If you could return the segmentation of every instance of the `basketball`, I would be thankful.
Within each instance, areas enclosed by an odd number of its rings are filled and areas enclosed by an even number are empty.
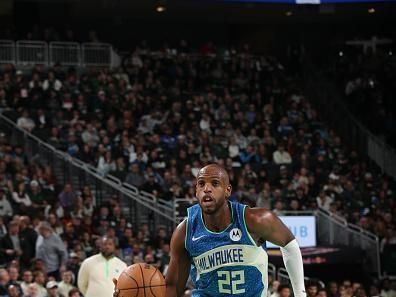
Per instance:
[[[163,276],[159,270],[153,266],[148,264],[142,263],[138,263],[130,266],[125,269],[120,275],[117,282],[117,288],[119,291],[119,297],[164,297],[166,290],[165,280]]]

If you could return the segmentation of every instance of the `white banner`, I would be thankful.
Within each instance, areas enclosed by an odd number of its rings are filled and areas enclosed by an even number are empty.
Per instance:
[[[316,246],[316,216],[280,216],[281,221],[286,225],[296,238],[298,242],[300,247],[311,247]],[[267,241],[267,248],[276,248],[277,246]]]

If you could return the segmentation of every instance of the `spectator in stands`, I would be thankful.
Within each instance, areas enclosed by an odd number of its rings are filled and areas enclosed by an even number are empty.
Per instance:
[[[63,225],[62,224],[60,220],[54,213],[49,213],[47,218],[48,220],[48,222],[56,234],[61,235],[64,231]]]
[[[112,159],[112,155],[111,151],[106,151],[104,154],[99,157],[97,168],[100,175],[105,176],[110,172],[116,170],[116,164],[114,160]]]
[[[24,182],[20,182],[22,183],[19,183],[16,190],[12,193],[12,197],[14,202],[16,212],[21,215],[26,214],[27,214],[28,210],[28,209],[32,204],[32,202],[26,190],[26,187]]]
[[[273,159],[275,163],[276,164],[280,165],[289,164],[292,162],[292,159],[290,155],[286,150],[285,152],[285,147],[282,143],[278,145],[278,149],[273,153]]]
[[[327,297],[327,292],[325,288],[321,288],[318,290],[317,297]]]
[[[370,284],[369,292],[369,296],[374,297],[378,297],[380,296],[380,292],[378,286],[374,284],[372,284],[371,286]]]
[[[19,271],[17,267],[15,266],[10,266],[8,269],[9,278],[10,278],[8,285],[9,286],[14,286],[17,290],[18,295],[21,296],[23,293],[22,287],[21,287],[19,279]]]
[[[3,216],[2,218],[0,215],[0,241],[7,233],[7,228],[4,222]]]
[[[5,269],[4,268],[0,268],[0,296],[7,296],[8,294],[8,288],[9,278],[8,271]]]
[[[64,296],[60,294],[58,289],[58,285],[56,281],[51,280],[46,284],[47,294],[48,297],[64,297]]]
[[[291,291],[289,286],[287,285],[286,285],[283,284],[279,285],[278,289],[278,293],[279,297],[290,297],[291,295]]]
[[[31,284],[33,284],[33,274],[31,270],[25,270],[22,275],[22,280],[20,284],[22,289],[23,295],[28,295],[28,286]]]
[[[381,297],[395,297],[396,295],[396,291],[395,289],[391,287],[391,283],[389,279],[390,278],[384,278],[382,281],[381,287],[382,287],[380,294]]]
[[[21,245],[21,239],[19,233],[19,225],[17,221],[11,221],[9,224],[9,229],[7,235],[1,239],[1,255],[2,261],[0,261],[4,264],[8,263],[15,259],[18,259],[21,254],[22,254]]]
[[[7,198],[5,189],[4,188],[0,188],[0,216],[4,217],[7,221],[7,219],[12,217],[13,213],[13,211],[10,203]]]
[[[71,252],[66,266],[66,271],[70,271],[72,272],[73,280],[73,285],[77,284],[76,283],[76,278],[78,274],[80,267],[80,263],[81,259],[77,253],[73,252]],[[87,253],[87,255],[90,255],[93,248],[91,247],[89,250],[85,249],[85,250]]]
[[[270,285],[269,290],[270,295],[268,296],[273,297],[279,297],[278,289],[280,285],[280,282],[277,280],[273,280]]]
[[[32,217],[41,217],[44,209],[46,206],[49,200],[42,192],[38,182],[36,180],[32,180],[30,183],[30,187],[29,196],[31,200],[32,204],[33,210],[31,213]]]
[[[159,197],[162,192],[162,189],[159,183],[155,180],[155,176],[154,173],[149,173],[148,177],[146,182],[142,185],[141,190],[151,193],[156,196]]]
[[[48,222],[41,222],[38,229],[40,235],[37,240],[36,251],[36,257],[43,260],[45,265],[48,276],[51,276],[58,280],[60,279],[60,272],[65,270],[65,266],[67,262],[67,256],[68,256],[66,248],[63,242],[57,234],[56,235]]]
[[[19,234],[21,250],[20,261],[21,266],[24,268],[30,267],[31,261],[35,255],[35,250],[36,246],[37,234],[30,226],[30,221],[29,217],[25,216],[19,216]]]
[[[35,127],[35,124],[32,118],[30,118],[29,113],[27,110],[24,110],[21,116],[17,120],[17,126],[28,131],[32,131]]]
[[[69,292],[73,289],[75,289],[75,287],[73,285],[74,281],[72,280],[74,279],[73,272],[69,270],[67,270],[62,273],[62,280],[58,285],[58,290],[60,295],[65,296],[69,296]]]
[[[392,246],[390,245],[396,246],[396,229],[395,227],[391,227],[386,230],[386,234],[383,238],[380,243],[380,248],[382,252],[386,249],[387,246]]]
[[[339,291],[338,290],[338,286],[337,282],[336,282],[333,281],[328,284],[328,296],[331,297],[340,297]]]
[[[28,291],[29,295],[35,293],[37,297],[45,297],[47,296],[47,292],[45,288],[46,277],[44,272],[40,270],[38,270],[34,272],[34,282],[33,286],[35,287],[35,290],[30,287],[33,285],[28,285]]]
[[[117,257],[115,256],[116,248],[115,243],[113,239],[104,237],[101,241],[101,252],[83,261],[78,276],[78,286],[83,295],[87,297],[107,297],[113,293],[114,289],[114,285],[111,278],[118,278],[119,274],[126,268],[126,264]],[[106,271],[109,273],[104,273]]]
[[[307,297],[316,297],[318,292],[318,284],[315,282],[310,282],[306,285],[306,289]]]
[[[11,297],[19,297],[23,296],[21,292],[16,285],[9,285],[8,288],[8,296]]]
[[[325,191],[326,190],[322,190],[319,192],[319,196],[316,199],[318,207],[321,208],[322,208],[328,211],[330,210],[330,206],[333,201],[333,199],[328,196]]]
[[[81,297],[80,293],[78,289],[73,289],[69,291],[68,297]]]
[[[77,198],[75,192],[74,192],[71,184],[70,183],[66,183],[62,192],[58,195],[58,199],[63,209],[67,211],[71,211],[74,204]]]
[[[41,294],[39,289],[35,283],[31,283],[33,284],[29,284],[28,287],[26,295],[23,296],[25,297],[42,297],[46,295]]]
[[[126,179],[126,183],[128,183],[134,186],[139,188],[140,187],[145,183],[145,179],[141,172],[141,171],[138,164],[137,165],[136,163],[131,165],[131,169],[130,173],[127,174]]]
[[[61,91],[62,85],[61,81],[56,78],[54,73],[53,71],[49,71],[48,73],[48,77],[44,82],[42,85],[43,90],[46,91],[53,90],[57,92]]]

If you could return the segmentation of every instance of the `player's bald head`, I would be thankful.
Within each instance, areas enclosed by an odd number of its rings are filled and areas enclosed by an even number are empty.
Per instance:
[[[199,179],[201,177],[216,176],[223,180],[226,185],[230,184],[229,183],[229,176],[226,170],[221,166],[217,164],[210,164],[200,169],[199,173],[198,171],[197,179]]]

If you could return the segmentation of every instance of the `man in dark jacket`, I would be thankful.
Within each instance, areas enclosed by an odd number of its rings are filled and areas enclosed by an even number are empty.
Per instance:
[[[8,233],[2,238],[0,252],[1,250],[1,264],[6,264],[18,258],[21,254],[21,249],[19,233],[19,223],[16,221],[11,221],[8,226]]]
[[[27,268],[30,267],[32,258],[35,258],[35,249],[36,245],[37,235],[36,231],[30,227],[30,221],[29,217],[25,216],[21,216],[19,219],[19,229],[20,227],[19,235],[21,248],[20,263],[23,268]]]

